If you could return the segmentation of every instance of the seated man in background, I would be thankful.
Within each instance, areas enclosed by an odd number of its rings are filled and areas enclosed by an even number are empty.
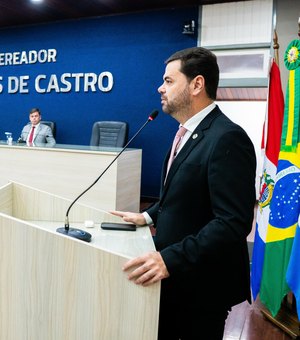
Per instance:
[[[31,146],[41,144],[46,144],[49,146],[54,146],[56,143],[51,128],[47,125],[40,123],[42,117],[39,108],[33,108],[29,114],[30,123],[27,124],[22,130],[20,139],[27,143],[27,145]]]

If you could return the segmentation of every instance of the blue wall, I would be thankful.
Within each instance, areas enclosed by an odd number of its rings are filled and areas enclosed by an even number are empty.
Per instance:
[[[80,20],[28,26],[0,30],[0,53],[48,49],[57,50],[56,62],[0,66],[0,99],[0,114],[1,120],[0,139],[5,139],[4,131],[13,131],[13,138],[17,139],[23,126],[28,120],[28,112],[33,107],[40,107],[44,120],[54,120],[57,124],[57,143],[89,145],[93,122],[99,120],[123,120],[128,122],[130,127],[129,136],[130,138],[146,120],[152,109],[159,109],[160,113],[157,119],[147,126],[130,147],[143,148],[142,179],[142,196],[158,196],[161,165],[165,154],[172,140],[177,123],[161,111],[160,98],[157,89],[161,84],[165,66],[164,61],[168,56],[177,50],[196,45],[196,36],[182,35],[183,22],[192,19],[198,22],[198,7],[191,8],[163,10],[144,13],[109,16]],[[60,82],[60,76],[65,73],[93,73],[97,75],[103,72],[110,72],[113,76],[114,84],[111,91],[105,93],[97,88],[95,92],[90,90],[85,92],[81,81],[79,91],[75,91],[75,81],[72,77],[70,82],[72,89],[66,92],[52,90],[47,93],[38,93],[35,84],[35,79],[40,75],[46,76],[38,85],[46,90],[51,74],[58,78],[58,87],[65,87]],[[14,93],[8,93],[8,79],[13,76],[19,78],[25,76],[24,93],[19,89]],[[104,86],[107,85],[105,77]]]

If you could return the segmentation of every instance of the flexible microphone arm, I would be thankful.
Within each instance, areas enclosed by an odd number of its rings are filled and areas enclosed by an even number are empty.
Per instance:
[[[80,198],[96,184],[99,180],[106,172],[119,157],[125,150],[128,146],[135,138],[148,123],[156,118],[158,114],[158,110],[154,110],[149,116],[147,120],[141,127],[127,143],[112,161],[104,170],[92,184],[86,189],[72,202],[67,210],[65,218],[65,229],[64,234],[68,234],[69,228],[69,217],[68,217],[70,210],[72,207],[78,200]],[[57,229],[58,232],[62,232],[61,229],[63,228],[61,228]]]

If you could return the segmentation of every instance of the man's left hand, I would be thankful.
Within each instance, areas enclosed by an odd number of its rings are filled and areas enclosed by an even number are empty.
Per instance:
[[[128,261],[123,267],[123,271],[127,271],[133,269],[128,275],[128,279],[139,285],[148,286],[161,280],[165,278],[169,277],[169,274],[165,264],[159,252],[150,252],[143,255]]]

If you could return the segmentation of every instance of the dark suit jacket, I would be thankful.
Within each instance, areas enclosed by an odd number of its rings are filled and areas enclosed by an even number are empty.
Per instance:
[[[212,309],[218,306],[227,308],[250,298],[249,261],[246,238],[252,227],[255,198],[255,183],[256,157],[252,143],[243,129],[228,119],[217,106],[197,127],[172,164],[165,185],[164,180],[168,155],[165,160],[162,178],[162,188],[159,202],[147,210],[153,221],[156,228],[156,234],[155,241],[157,249],[161,254],[170,274],[169,278],[162,281],[162,294],[169,294],[170,297],[181,301],[181,306],[194,304],[196,311],[199,306]]]

